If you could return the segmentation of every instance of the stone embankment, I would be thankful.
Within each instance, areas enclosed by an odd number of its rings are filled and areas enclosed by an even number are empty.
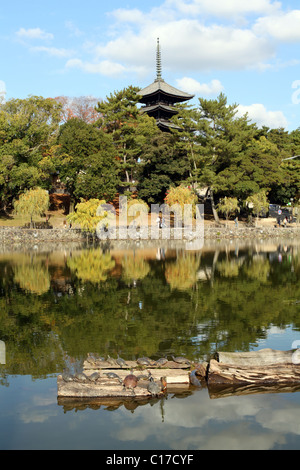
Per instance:
[[[205,227],[204,234],[204,238],[221,238],[219,239],[228,238],[271,238],[296,238],[300,237],[300,227],[293,226],[283,227],[268,227],[264,226],[260,227],[248,227],[244,226],[236,228],[236,227],[231,228],[221,227],[209,226]]]
[[[77,229],[30,229],[3,227],[0,230],[0,245],[19,245],[48,243],[87,242],[86,234]],[[293,226],[285,227],[249,227],[243,226],[230,228],[223,226],[219,227],[212,225],[207,225],[204,229],[204,239],[210,240],[215,239],[254,239],[258,238],[295,239],[300,238],[300,227]],[[174,235],[174,230],[170,229],[170,237],[165,237],[162,230],[159,231],[159,240],[169,240],[192,240],[196,238],[196,232],[193,231],[187,232],[182,231],[182,237]],[[149,229],[148,238],[144,236],[140,237],[139,236],[133,237],[128,233],[126,240],[143,239],[155,241],[151,236],[151,232]],[[119,238],[117,233],[117,238],[112,241],[120,240],[125,238]]]

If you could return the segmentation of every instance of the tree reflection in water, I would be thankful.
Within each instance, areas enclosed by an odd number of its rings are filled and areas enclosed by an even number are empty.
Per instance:
[[[0,336],[10,353],[1,373],[31,374],[38,377],[63,370],[66,360],[80,362],[90,352],[116,357],[121,350],[125,360],[144,355],[156,358],[171,354],[184,355],[194,360],[204,359],[216,350],[243,351],[249,350],[265,337],[270,326],[283,329],[290,325],[296,332],[300,330],[299,304],[300,296],[300,247],[295,243],[285,247],[270,245],[246,246],[237,250],[230,248],[217,250],[206,248],[196,253],[179,250],[167,250],[163,259],[157,259],[155,250],[126,250],[104,251],[99,248],[67,252],[27,253],[7,253],[0,256]]]

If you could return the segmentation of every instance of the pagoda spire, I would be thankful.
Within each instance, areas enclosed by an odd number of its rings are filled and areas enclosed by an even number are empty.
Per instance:
[[[161,53],[160,49],[159,38],[157,38],[157,44],[156,61],[156,66],[157,76],[157,80],[162,80],[162,76],[161,74],[162,70],[161,63]]]

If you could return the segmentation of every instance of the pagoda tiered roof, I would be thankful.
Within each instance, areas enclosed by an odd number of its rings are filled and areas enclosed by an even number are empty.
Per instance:
[[[174,115],[179,113],[174,106],[174,104],[190,100],[195,96],[178,89],[168,84],[161,76],[161,60],[159,42],[159,38],[157,41],[157,78],[148,86],[138,92],[140,97],[139,102],[145,105],[141,109],[141,111],[155,118],[158,126],[163,130],[178,129],[180,128],[168,120]]]
[[[148,103],[152,97],[159,95],[163,97],[170,98],[166,100],[173,103],[185,101],[192,99],[194,95],[189,94],[178,89],[170,85],[160,78],[161,79],[157,79],[151,84],[138,92],[138,94],[142,96],[140,100],[141,103]]]

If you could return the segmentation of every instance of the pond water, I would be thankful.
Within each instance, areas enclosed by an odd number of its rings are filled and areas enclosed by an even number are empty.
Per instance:
[[[300,344],[300,243],[295,241],[280,243],[274,240],[265,241],[208,243],[199,251],[185,250],[184,246],[133,244],[89,249],[76,245],[38,247],[2,252],[0,258],[0,449],[90,449],[121,450],[284,449],[300,449],[300,392],[292,390],[281,393],[261,393],[220,397],[211,396],[206,388],[189,387],[181,392],[169,391],[164,398],[149,400],[141,405],[134,401],[107,403],[97,401],[77,402],[58,399],[56,377],[67,366],[78,371],[88,352],[116,358],[119,353],[127,361],[145,355],[156,359],[165,355],[182,355],[198,361],[208,359],[217,351],[249,351],[269,347],[286,351]]]

